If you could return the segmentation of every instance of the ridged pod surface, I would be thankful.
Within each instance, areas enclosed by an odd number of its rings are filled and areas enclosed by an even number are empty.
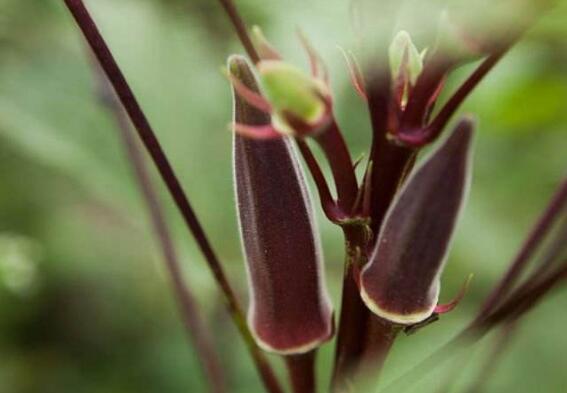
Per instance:
[[[308,352],[332,337],[334,329],[332,308],[325,284],[321,249],[308,192],[299,162],[290,140],[286,137],[266,140],[257,140],[234,133],[234,173],[238,215],[249,280],[250,298],[248,322],[259,345],[265,350],[282,354],[295,354]],[[233,88],[234,100],[234,122],[255,125],[270,125],[270,115],[256,109],[240,97]],[[241,56],[232,56],[228,61],[229,72],[253,91],[259,91],[255,77],[247,61]]]

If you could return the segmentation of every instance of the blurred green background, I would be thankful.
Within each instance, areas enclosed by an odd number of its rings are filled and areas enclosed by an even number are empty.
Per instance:
[[[0,393],[68,393],[199,392],[205,389],[199,365],[183,331],[147,217],[110,117],[95,101],[91,71],[83,42],[61,0],[0,0]],[[443,300],[455,293],[469,272],[476,276],[463,305],[435,325],[414,336],[399,339],[383,377],[387,381],[401,374],[419,359],[445,341],[470,318],[507,263],[567,168],[567,4],[562,3],[542,20],[484,82],[464,108],[480,119],[472,191],[444,277]],[[230,133],[226,130],[231,114],[230,89],[219,70],[228,55],[242,51],[216,1],[209,0],[93,0],[87,2],[171,159],[242,300],[246,301],[245,273],[237,234],[232,187]],[[246,20],[258,24],[289,60],[305,67],[305,59],[293,31],[300,25],[330,65],[337,115],[355,157],[367,150],[370,130],[364,106],[348,83],[348,74],[336,45],[349,47],[353,41],[347,1],[291,0],[276,1],[238,0]],[[557,293],[529,315],[487,389],[496,392],[563,392],[567,384],[564,362],[566,352],[567,299]],[[261,392],[261,388],[251,362],[223,308],[222,302],[201,256],[156,178],[190,285],[198,297],[204,318],[215,336],[233,392]],[[327,277],[335,305],[339,303],[342,262],[341,236],[338,229],[326,223],[319,213],[326,258]],[[333,345],[328,343],[320,352],[320,381],[328,381]],[[490,336],[479,348],[466,370],[474,370],[490,342]]]

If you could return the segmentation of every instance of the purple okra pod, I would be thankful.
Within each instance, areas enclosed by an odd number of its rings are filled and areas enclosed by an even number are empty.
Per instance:
[[[321,248],[313,216],[311,203],[300,164],[288,136],[261,140],[243,136],[234,132],[234,171],[237,205],[241,236],[248,272],[250,299],[248,314],[248,322],[258,344],[265,350],[287,355],[305,353],[315,348],[332,337],[334,330],[332,308],[325,284]],[[252,106],[234,90],[234,122],[261,126],[270,124],[271,116]],[[258,85],[250,66],[243,57],[233,56],[228,61],[229,73],[249,89],[259,93]]]
[[[425,320],[433,314],[437,305],[440,288],[440,278],[459,213],[467,192],[471,171],[471,143],[473,132],[473,122],[466,119],[461,121],[453,133],[435,153],[419,168],[413,173],[399,192],[388,212],[379,233],[377,242],[368,263],[362,271],[360,282],[361,296],[368,307],[377,315],[392,322],[405,325],[415,324]]]

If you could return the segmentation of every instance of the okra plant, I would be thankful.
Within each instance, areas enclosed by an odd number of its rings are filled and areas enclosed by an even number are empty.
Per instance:
[[[465,205],[471,175],[476,123],[472,116],[461,116],[452,127],[449,123],[463,102],[488,73],[544,12],[553,7],[553,1],[507,0],[497,7],[522,8],[521,17],[490,31],[469,22],[461,9],[447,6],[435,22],[437,34],[421,49],[413,42],[411,31],[396,29],[394,21],[381,16],[373,1],[352,0],[360,33],[358,47],[344,51],[353,87],[368,110],[372,128],[372,140],[364,160],[354,161],[334,112],[334,99],[328,69],[312,43],[300,32],[298,39],[310,62],[309,71],[290,63],[264,35],[259,27],[247,27],[232,0],[219,0],[247,53],[230,55],[224,73],[233,95],[233,174],[239,226],[248,279],[248,309],[244,311],[156,135],[82,0],[64,0],[100,66],[101,96],[116,117],[162,245],[186,325],[200,355],[213,392],[231,391],[218,364],[218,355],[183,280],[170,240],[134,141],[127,116],[161,176],[218,283],[229,312],[247,346],[266,391],[308,393],[317,391],[315,373],[317,349],[334,339],[335,353],[332,380],[319,391],[360,392],[369,380],[376,384],[392,347],[401,336],[435,327],[440,317],[454,309],[466,291],[470,278],[463,277],[463,288],[448,304],[439,304],[442,276],[460,212]],[[566,242],[567,184],[564,180],[505,272],[467,327],[408,373],[383,388],[396,393],[412,387],[425,374],[495,329],[501,331],[500,352],[524,315],[567,278]],[[325,274],[325,257],[314,216],[317,208],[343,233],[345,261],[341,304],[331,305]],[[453,92],[445,86],[456,70],[467,62],[478,65]],[[288,368],[288,382],[279,379],[265,353],[280,354]],[[380,38],[363,30],[374,21],[380,24]],[[376,2],[394,16],[398,2]],[[311,149],[320,148],[328,173]],[[317,188],[313,198],[306,181],[310,177]],[[487,375],[482,374],[473,389],[479,390]],[[424,156],[421,151],[430,144],[436,145]],[[498,357],[487,359],[487,371]],[[419,335],[407,339],[419,340]]]

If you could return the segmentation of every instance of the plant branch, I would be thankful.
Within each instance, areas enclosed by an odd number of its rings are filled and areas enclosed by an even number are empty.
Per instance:
[[[340,210],[333,199],[328,184],[320,167],[306,141],[300,138],[295,138],[296,143],[301,154],[311,174],[317,188],[323,211],[328,219],[333,222],[338,222],[346,217],[345,213]]]
[[[271,392],[278,392],[282,391],[265,356],[257,346],[246,324],[243,312],[229,283],[222,267],[176,175],[159,142],[151,126],[102,36],[82,0],[63,0],[83,34],[111,84],[162,178],[200,249],[204,256],[209,267],[225,298],[227,307],[231,316],[244,340],[253,358],[267,390]]]
[[[352,212],[358,192],[358,187],[353,164],[348,148],[339,129],[335,119],[333,119],[328,128],[313,136],[323,151],[332,171],[338,198],[338,204],[341,209],[348,214]]]
[[[374,372],[378,372],[395,340],[395,327],[373,316],[361,299],[356,281],[358,277],[358,271],[365,262],[366,254],[371,247],[373,240],[355,228],[349,228],[345,232],[347,251],[343,284],[343,289],[333,376],[333,388],[339,389],[356,378],[360,367],[364,364],[365,371],[369,370],[374,361]],[[373,132],[372,148],[369,163],[372,167],[369,185],[364,186],[370,188],[370,227],[375,240],[383,218],[395,194],[405,175],[411,168],[415,154],[413,150],[391,144],[387,138],[388,110],[390,94],[390,74],[387,69],[382,73],[375,73],[373,78],[367,81],[366,88]],[[357,255],[356,249],[363,255]]]
[[[107,109],[117,123],[117,131],[123,145],[142,195],[147,206],[151,221],[162,251],[165,263],[187,332],[193,343],[202,363],[208,383],[212,392],[219,393],[225,392],[225,379],[219,358],[214,348],[212,336],[199,317],[198,306],[187,284],[183,279],[182,269],[169,232],[163,212],[142,155],[124,112],[101,70],[95,65],[95,75],[99,100]]]
[[[307,353],[285,356],[285,359],[289,374],[293,393],[315,393],[316,389],[315,371],[316,349]]]
[[[233,0],[219,0],[222,7],[223,7],[235,29],[238,36],[245,50],[252,61],[255,64],[259,63],[261,59],[251,39],[245,24],[236,7]]]
[[[427,126],[420,136],[416,136],[416,139],[421,139],[419,142],[421,145],[433,141],[443,130],[451,118],[469,95],[495,66],[510,48],[512,44],[504,47],[487,57],[457,90],[446,103],[428,127]],[[405,137],[404,142],[408,142]]]
[[[561,211],[567,204],[567,179],[565,179],[559,187],[548,206],[539,218],[502,279],[492,291],[484,303],[478,315],[480,317],[493,309],[504,297],[514,285],[539,245],[540,245],[549,231]]]

